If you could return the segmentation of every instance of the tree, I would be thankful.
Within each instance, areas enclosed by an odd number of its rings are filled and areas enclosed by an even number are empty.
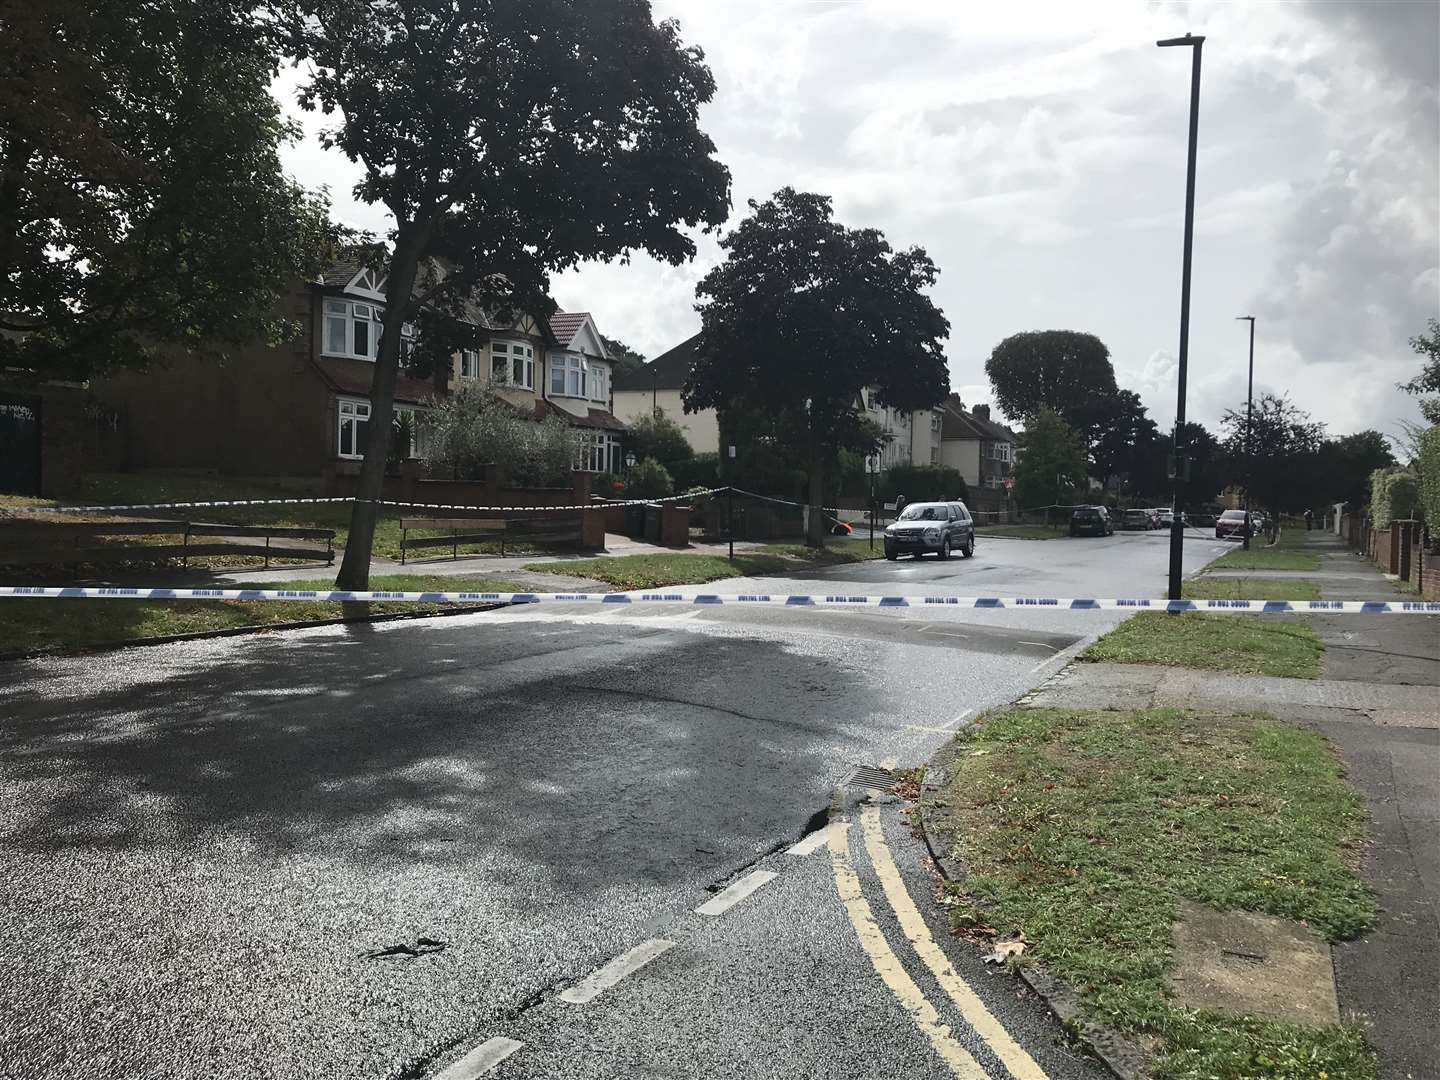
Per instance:
[[[1308,414],[1291,403],[1287,398],[1265,393],[1255,404],[1251,443],[1252,455],[1247,458],[1246,443],[1247,412],[1244,407],[1226,411],[1222,419],[1227,435],[1224,445],[1230,461],[1230,479],[1250,487],[1252,502],[1275,513],[1303,509],[1312,490],[1304,478],[1308,460],[1318,453],[1323,437],[1324,424],[1310,422]]]
[[[513,483],[545,485],[563,483],[588,441],[587,436],[553,414],[538,422],[524,414],[490,387],[468,384],[443,400],[425,417],[429,467],[434,474],[468,480],[483,479],[489,466],[499,466]]]
[[[627,497],[656,499],[670,496],[674,490],[673,478],[662,463],[648,458],[639,462],[633,470],[627,484]]]
[[[614,375],[616,379],[633,374],[644,366],[644,357],[621,341],[601,334],[602,342],[612,361]]]
[[[1086,483],[1087,474],[1085,450],[1080,435],[1056,413],[1048,408],[1041,408],[1032,416],[1019,438],[1019,455],[1012,473],[1015,483],[1015,496],[1024,507],[1054,506]]]
[[[624,258],[637,249],[676,265],[694,256],[694,241],[681,225],[719,226],[729,207],[729,176],[696,118],[716,87],[699,49],[682,45],[675,22],[653,23],[648,0],[369,0],[276,0],[284,4],[289,49],[314,72],[300,91],[300,105],[340,116],[323,141],[364,167],[359,197],[385,206],[393,219],[383,264],[388,301],[370,394],[372,438],[362,468],[339,585],[356,590],[366,584],[398,367],[401,325],[430,310],[462,322],[473,304],[549,314],[548,275],[584,260]]]
[[[826,529],[822,511],[826,475],[842,450],[869,451],[876,447],[877,431],[859,409],[860,393],[872,387],[880,403],[908,411],[932,406],[948,393],[948,372],[942,345],[949,324],[924,291],[935,282],[938,270],[922,248],[894,252],[877,229],[850,229],[833,220],[830,198],[785,188],[765,203],[749,202],[751,215],[721,242],[728,257],[697,285],[704,333],[682,395],[687,410],[750,411],[773,424],[774,437],[802,452],[808,477],[809,545],[823,546]]]
[[[1131,489],[1138,492],[1146,490],[1157,431],[1137,393],[1121,389],[1111,394],[1092,399],[1081,412],[1085,423],[1079,430],[1087,445],[1091,476],[1106,487],[1113,478],[1123,477],[1129,480]]]
[[[89,378],[113,368],[143,366],[160,345],[238,344],[258,336],[277,341],[288,330],[272,313],[282,288],[318,267],[332,238],[324,200],[295,185],[280,167],[279,147],[294,136],[268,89],[279,57],[261,16],[240,0],[0,0],[0,243],[0,367],[25,368],[39,377]]]
[[[1388,441],[1379,431],[1367,430],[1337,439],[1324,441],[1317,452],[1311,482],[1315,495],[1309,502],[1320,505],[1344,502],[1356,509],[1365,506],[1369,496],[1369,478],[1376,470],[1391,467],[1396,463]]]
[[[985,366],[998,406],[1009,417],[1024,421],[1048,407],[1072,427],[1082,432],[1092,423],[1098,402],[1119,393],[1108,349],[1098,338],[1089,333],[1061,330],[1021,332],[1008,337],[996,346]]]
[[[633,452],[638,460],[652,459],[663,465],[673,476],[677,465],[682,465],[693,456],[693,450],[679,424],[667,417],[643,415],[630,422],[625,437],[627,453]]]
[[[1410,394],[1421,397],[1420,408],[1427,422],[1431,424],[1440,424],[1440,397],[1425,395],[1440,395],[1440,320],[1432,318],[1427,321],[1427,331],[1410,339],[1410,344],[1414,352],[1422,358],[1424,362],[1421,372],[1414,378],[1405,383],[1399,384],[1399,388]]]

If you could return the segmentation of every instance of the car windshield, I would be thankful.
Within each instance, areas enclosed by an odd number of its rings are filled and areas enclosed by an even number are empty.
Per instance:
[[[944,504],[910,504],[901,512],[899,520],[933,520],[940,521],[947,520],[949,516],[948,509]]]
[[[1234,510],[1227,510],[1222,513],[1221,520],[1243,520],[1245,516],[1244,511]]]

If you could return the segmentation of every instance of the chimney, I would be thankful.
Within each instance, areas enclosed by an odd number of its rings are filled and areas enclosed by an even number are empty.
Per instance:
[[[988,421],[990,420],[990,406],[986,404],[975,405],[972,411],[973,415],[978,418]]]

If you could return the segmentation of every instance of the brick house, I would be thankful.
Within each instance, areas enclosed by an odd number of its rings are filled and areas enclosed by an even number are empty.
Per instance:
[[[989,490],[993,492],[1003,491],[1015,463],[1017,436],[1015,432],[991,419],[989,405],[978,405],[967,413],[957,394],[951,394],[939,411],[942,418],[942,463],[959,471],[971,491]]]
[[[96,385],[96,393],[127,416],[129,468],[205,468],[236,475],[311,477],[359,474],[370,411],[369,395],[386,301],[383,276],[354,259],[341,258],[314,281],[292,283],[276,314],[299,325],[300,332],[278,347],[257,343],[233,350],[206,348],[165,356],[143,371],[117,374]],[[505,398],[536,417],[558,414],[590,436],[590,451],[579,465],[584,472],[618,470],[624,425],[610,412],[610,361],[589,313],[556,314],[549,321],[528,316],[503,326],[473,305],[468,316],[486,334],[478,348],[463,350],[427,379],[399,373],[395,394],[396,414],[421,414],[457,387],[471,382],[491,385]],[[423,431],[414,424],[411,456],[424,457]]]

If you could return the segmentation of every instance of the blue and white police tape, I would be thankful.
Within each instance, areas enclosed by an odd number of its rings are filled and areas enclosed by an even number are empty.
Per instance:
[[[132,587],[72,587],[0,586],[0,598],[114,599],[163,601],[198,600],[528,604],[545,603],[716,605],[755,605],[798,608],[843,607],[927,608],[938,607],[984,610],[1153,610],[1175,612],[1373,614],[1440,614],[1440,601],[1365,601],[1201,600],[999,597],[972,597],[945,595],[761,594],[690,594],[674,592],[568,593],[451,591],[370,591]]]
[[[304,497],[260,499],[168,502],[133,504],[102,504],[79,506],[50,506],[0,507],[0,515],[68,513],[110,513],[143,510],[155,510],[335,504],[349,504],[369,501],[350,496],[338,497]],[[544,512],[593,510],[683,501],[727,491],[724,487],[691,491],[681,495],[650,499],[610,500],[599,499],[587,504],[559,505],[483,506],[459,503],[437,503],[382,499],[373,501],[378,506],[411,509],[457,510],[475,513],[484,512]]]

